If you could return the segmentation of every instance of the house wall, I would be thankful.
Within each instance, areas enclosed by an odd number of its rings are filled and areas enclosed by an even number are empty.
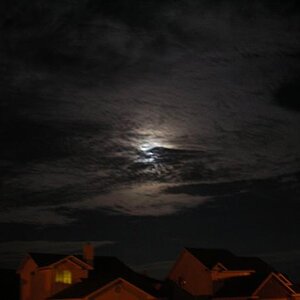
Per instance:
[[[213,295],[213,288],[212,279],[210,271],[206,267],[187,251],[185,249],[179,258],[176,263],[169,275],[168,278],[174,282],[180,284],[179,281],[184,282],[184,284],[181,284],[181,287],[191,294],[195,296],[204,295]]]
[[[259,299],[292,299],[291,295],[291,291],[288,290],[279,280],[274,277],[270,277],[270,278],[260,290],[258,291],[257,296],[259,296]]]
[[[67,260],[66,260],[56,265],[52,268],[51,277],[51,295],[57,293],[70,286],[70,284],[66,284],[58,282],[55,282],[55,277],[57,272],[61,272],[65,270],[71,271],[72,275],[72,285],[81,281],[81,279],[89,277],[88,276],[88,271]]]
[[[47,299],[45,298],[51,295],[51,286],[50,282],[51,278],[51,270],[49,269],[45,269],[43,270],[37,269],[31,276],[32,289],[31,290],[31,300],[36,300]]]
[[[88,275],[88,271],[67,260],[63,261],[58,264],[48,268],[38,268],[32,259],[28,259],[20,273],[21,279],[21,300],[44,300],[58,292],[70,286],[70,284],[66,284],[57,282],[55,282],[56,271],[62,271],[67,270],[72,273],[72,284],[79,282],[82,278],[86,278]]]
[[[32,272],[33,272],[37,269],[37,265],[35,263],[31,258],[27,258],[20,272],[20,299],[23,300],[31,300],[31,296],[32,284],[31,280],[32,278]]]

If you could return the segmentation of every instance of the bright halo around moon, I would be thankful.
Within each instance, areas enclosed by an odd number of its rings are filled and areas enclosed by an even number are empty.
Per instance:
[[[156,163],[159,157],[159,155],[156,151],[155,153],[151,151],[152,149],[157,148],[162,148],[166,147],[165,145],[157,140],[151,139],[144,140],[140,142],[137,146],[140,152],[137,162],[149,164],[148,163],[154,164],[152,163]]]
[[[139,148],[141,151],[146,152],[156,147],[162,147],[162,145],[160,143],[152,141],[145,141],[140,144],[139,143]]]

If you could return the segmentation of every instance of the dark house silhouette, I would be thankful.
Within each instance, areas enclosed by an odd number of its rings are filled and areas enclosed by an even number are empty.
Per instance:
[[[297,289],[288,278],[257,257],[245,257],[237,256],[227,250],[221,249],[207,249],[185,248],[182,252],[168,275],[168,279],[173,282],[177,282],[177,285],[195,297],[207,297],[218,300],[241,299],[300,299],[300,295]]]
[[[21,280],[20,300],[62,300],[66,299],[79,300],[144,300],[148,299],[169,300],[216,299],[214,300],[279,299],[300,300],[300,295],[297,289],[288,278],[258,258],[237,256],[229,251],[221,249],[207,249],[185,248],[180,255],[164,281],[160,281],[134,271],[117,258],[108,256],[94,256],[94,250],[90,244],[86,244],[83,251],[83,255],[66,255],[35,253],[29,253],[22,263],[18,271]]]

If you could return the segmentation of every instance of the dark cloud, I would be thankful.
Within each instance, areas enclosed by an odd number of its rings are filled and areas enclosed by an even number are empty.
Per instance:
[[[13,265],[16,269],[20,264],[24,257],[24,253],[29,252],[48,253],[52,253],[56,252],[68,254],[70,253],[75,254],[82,254],[82,250],[83,246],[86,242],[85,240],[71,241],[58,241],[60,240],[53,241],[45,240],[35,241],[13,240],[15,241],[0,242],[0,251],[2,254],[3,259],[5,259],[5,266],[12,267]],[[95,248],[95,249],[106,246],[115,244],[117,242],[108,240],[106,241],[91,241]],[[18,264],[15,263],[18,262]]]
[[[300,111],[300,100],[299,102],[300,96],[300,77],[299,77],[292,80],[281,85],[279,89],[276,92],[274,97],[277,104],[281,105],[281,106],[294,111]]]
[[[119,241],[121,246],[111,244],[109,251],[136,264],[168,260],[183,246],[190,244],[197,246],[226,247],[242,252],[298,251],[299,245],[292,245],[296,239],[299,186],[299,115],[290,111],[298,111],[299,37],[299,1],[146,1],[50,1],[20,1],[0,2],[0,102],[1,170],[0,235],[3,240],[37,240],[80,239]],[[20,249],[26,246],[15,244]]]
[[[291,188],[299,185],[300,174],[298,171],[297,173],[287,174],[279,176],[274,177],[254,179],[248,180],[225,182],[192,184],[175,186],[166,188],[165,191],[166,193],[179,194],[198,195],[205,196],[214,196],[216,197],[221,195],[223,196],[242,193],[248,193],[251,191],[255,191],[258,193],[265,189],[271,191],[271,192],[277,189],[289,190]]]
[[[44,120],[33,120],[29,118],[16,118],[9,120],[3,120],[0,133],[2,137],[2,141],[6,146],[2,150],[2,159],[7,159],[7,160],[28,162],[32,160],[47,159],[57,159],[69,156],[75,156],[90,149],[84,149],[84,145],[77,142],[83,139],[87,139],[103,132],[111,130],[110,126],[107,124],[82,122],[52,121],[48,122]]]

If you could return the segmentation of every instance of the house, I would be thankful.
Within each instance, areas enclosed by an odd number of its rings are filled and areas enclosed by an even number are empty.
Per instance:
[[[164,281],[160,281],[134,271],[117,258],[109,256],[95,256],[93,246],[87,243],[83,249],[83,255],[68,255],[37,253],[29,253],[17,271],[20,276],[20,300],[132,300],[244,300],[248,299],[281,300],[300,300],[300,291],[285,275],[277,271],[259,258],[237,256],[225,249],[219,249],[185,248],[181,253]]]
[[[88,280],[67,289],[49,298],[49,299],[54,300],[75,299],[86,300],[90,299],[97,300],[115,299],[134,300],[147,299],[151,300],[160,299],[153,294],[157,294],[157,291],[151,292],[153,291],[148,292],[147,289],[145,290],[140,286],[126,280],[121,277],[109,281],[105,280],[106,281],[96,280],[90,281]]]
[[[179,287],[194,297],[207,297],[217,300],[229,300],[234,299],[238,300],[255,299],[300,299],[300,295],[287,277],[277,271],[260,259],[255,257],[243,257],[237,256],[225,249],[207,249],[185,248],[175,263],[168,276],[168,280],[174,283]]]
[[[91,299],[95,300],[110,299],[138,300],[147,299],[152,300],[157,299],[161,299],[161,291],[160,293],[161,282],[139,273],[135,272],[115,257],[95,257],[94,264],[94,269],[90,272],[89,277],[83,280],[79,283],[73,285],[56,294],[49,298],[51,300],[74,299],[80,299],[84,300]]]
[[[83,255],[65,255],[53,254],[29,253],[22,263],[17,272],[20,276],[21,283],[20,294],[20,300],[71,299],[91,299],[95,300],[106,299],[125,299],[123,300],[161,299],[159,289],[160,285],[160,281],[148,277],[132,270],[117,258],[108,256],[94,256],[94,251],[92,245],[86,244],[83,250]]]
[[[300,295],[296,293],[296,292],[291,283],[286,282],[285,278],[281,278],[280,274],[272,273],[268,274],[270,275],[255,274],[245,277],[241,277],[231,278],[230,280],[226,281],[224,285],[220,290],[216,292],[213,299],[217,300],[234,299],[238,298],[241,299],[300,299]]]

